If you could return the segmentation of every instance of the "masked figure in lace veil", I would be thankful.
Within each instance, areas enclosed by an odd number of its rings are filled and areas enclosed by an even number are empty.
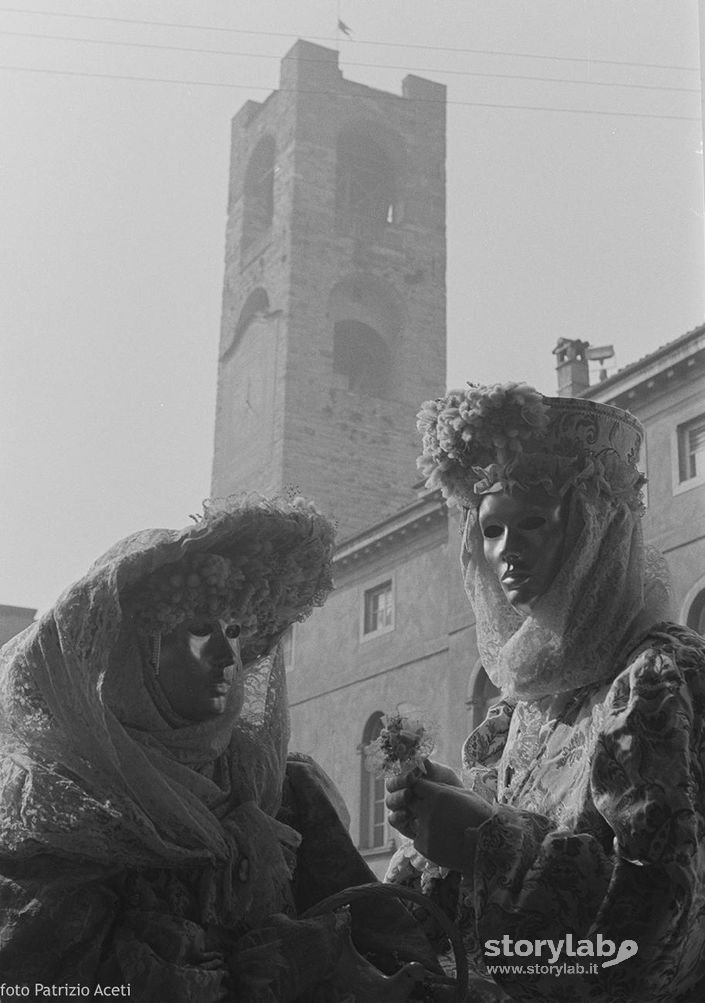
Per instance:
[[[323,603],[331,587],[332,527],[309,503],[244,498],[206,505],[204,516],[182,532],[150,529],[115,544],[42,618],[2,648],[0,671],[0,971],[5,981],[25,985],[131,986],[131,998],[146,1001],[294,1000],[318,989],[323,1000],[339,998],[338,964],[351,953],[346,917],[330,916],[302,922],[294,918],[312,899],[301,854],[314,863],[319,897],[373,877],[355,852],[341,819],[346,810],[328,777],[305,756],[287,762],[288,714],[283,664],[276,647],[284,629]],[[208,666],[206,681],[181,676],[185,652],[190,669]]]
[[[637,464],[644,431],[629,412],[582,399],[548,398],[523,384],[469,387],[424,404],[418,419],[424,447],[419,463],[429,488],[438,488],[462,513],[461,563],[466,591],[475,614],[478,647],[484,668],[502,696],[463,747],[463,782],[449,768],[430,763],[427,778],[389,783],[391,820],[409,839],[392,863],[388,879],[412,884],[423,874],[425,889],[453,905],[464,933],[470,965],[486,982],[476,990],[478,999],[630,1001],[648,1003],[705,999],[705,642],[693,632],[669,621],[669,586],[665,561],[643,542],[641,489],[644,481]],[[627,943],[619,963],[604,966],[596,945]],[[583,944],[580,959],[568,953],[566,935]],[[519,940],[530,942],[531,956],[521,956],[512,947]],[[566,968],[532,967],[554,955]],[[515,964],[491,976],[488,964]],[[562,948],[535,948],[535,942],[548,939]]]

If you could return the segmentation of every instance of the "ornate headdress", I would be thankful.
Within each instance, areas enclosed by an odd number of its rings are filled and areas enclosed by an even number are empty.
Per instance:
[[[241,627],[244,660],[263,654],[290,623],[306,619],[314,607],[322,605],[332,586],[331,563],[334,536],[331,524],[303,499],[268,501],[258,498],[206,502],[204,515],[183,532],[146,531],[132,538],[139,553],[141,570],[149,566],[145,557],[152,545],[159,548],[160,565],[133,582],[120,582],[123,609],[143,636],[167,634],[184,621],[219,617],[236,619]],[[115,547],[100,561],[113,560]],[[124,565],[127,576],[134,567],[129,561]]]
[[[467,388],[423,404],[416,424],[423,437],[423,452],[417,462],[429,488],[440,488],[449,503],[469,508],[476,506],[483,494],[538,485],[561,496],[571,487],[592,498],[601,494],[621,498],[633,509],[641,508],[640,490],[646,480],[636,467],[644,432],[640,424],[628,411],[583,399],[546,397],[524,383],[510,383],[487,386],[468,384]]]

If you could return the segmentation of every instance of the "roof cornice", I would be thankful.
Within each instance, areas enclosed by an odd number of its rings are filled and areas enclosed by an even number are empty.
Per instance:
[[[619,400],[625,403],[644,394],[652,395],[668,388],[676,378],[681,379],[694,375],[705,367],[705,324],[628,366],[601,382],[588,387],[581,396],[598,402],[607,403]]]
[[[447,522],[448,510],[439,490],[425,495],[409,506],[352,538],[342,542],[336,550],[333,560],[335,566],[346,568],[357,562],[371,557],[401,542],[418,537],[425,530]]]

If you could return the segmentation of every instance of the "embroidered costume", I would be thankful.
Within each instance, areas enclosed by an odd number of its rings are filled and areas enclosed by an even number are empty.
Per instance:
[[[642,429],[628,412],[586,400],[543,397],[525,384],[468,388],[424,405],[418,417],[425,448],[419,463],[430,487],[440,487],[448,500],[464,509],[461,561],[466,591],[475,612],[478,644],[484,668],[503,696],[463,747],[463,783],[493,806],[492,817],[465,835],[463,874],[442,872],[426,884],[430,894],[444,902],[463,930],[470,965],[478,975],[477,998],[648,1003],[705,1000],[705,642],[695,632],[668,622],[668,586],[663,559],[642,544],[639,457]],[[562,500],[564,536],[558,572],[527,614],[512,607],[484,554],[477,509],[485,495],[504,491],[515,497],[538,484]],[[635,941],[638,953],[604,968],[609,956],[566,954],[566,944],[589,940],[595,952],[598,943]],[[407,844],[394,857],[386,880],[417,883],[426,864]],[[563,944],[563,972],[546,971],[550,942]],[[512,950],[517,940],[531,943],[531,957]]]

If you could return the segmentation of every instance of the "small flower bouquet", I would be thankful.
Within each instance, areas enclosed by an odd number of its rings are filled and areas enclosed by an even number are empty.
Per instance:
[[[435,743],[435,729],[420,720],[407,717],[400,714],[382,716],[383,726],[379,736],[364,749],[367,769],[379,777],[403,776],[416,769],[421,773],[425,772],[424,761],[433,750]]]

